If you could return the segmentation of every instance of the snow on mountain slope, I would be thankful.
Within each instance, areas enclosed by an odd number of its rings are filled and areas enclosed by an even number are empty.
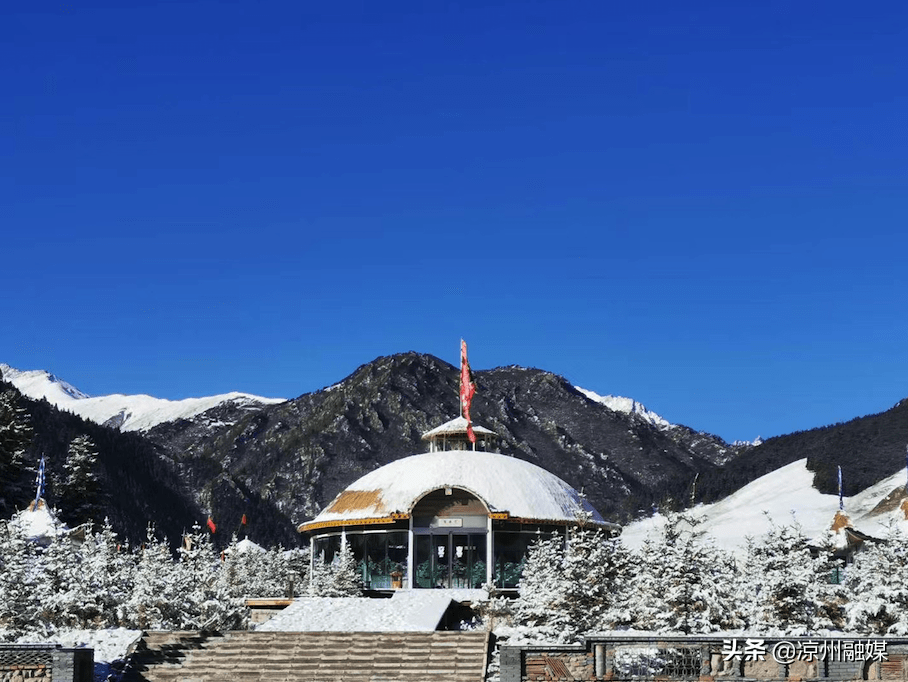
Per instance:
[[[817,537],[831,525],[839,504],[838,495],[822,494],[813,487],[813,473],[806,468],[806,457],[757,479],[721,501],[705,505],[698,505],[689,511],[690,515],[703,519],[698,528],[713,538],[718,546],[739,553],[744,551],[747,536],[758,537],[769,531],[772,522],[778,525],[790,523],[793,515],[808,537]],[[885,536],[885,526],[893,514],[870,516],[869,512],[894,488],[904,484],[905,473],[900,471],[856,495],[844,499],[845,512],[853,522],[856,529],[878,537]],[[621,537],[629,547],[640,547],[648,533],[658,533],[666,518],[659,513],[651,517],[633,522],[624,528]]]
[[[207,397],[182,399],[174,401],[145,395],[112,395],[91,397],[44,370],[22,371],[0,363],[0,371],[4,380],[10,382],[23,394],[36,400],[45,399],[58,408],[75,414],[85,419],[102,424],[109,422],[124,431],[143,431],[165,422],[190,418],[228,401],[236,404],[253,406],[283,402],[284,399],[267,398],[236,392]]]
[[[5,364],[0,363],[0,373],[5,381],[12,383],[22,393],[36,400],[46,399],[53,404],[60,402],[88,398],[89,396],[66,382],[43,370],[20,371]]]
[[[645,406],[630,398],[610,395],[602,396],[592,391],[576,386],[574,387],[591,400],[598,402],[613,410],[630,414],[636,414],[645,421],[660,429],[668,429],[675,426],[654,412],[648,410]]]

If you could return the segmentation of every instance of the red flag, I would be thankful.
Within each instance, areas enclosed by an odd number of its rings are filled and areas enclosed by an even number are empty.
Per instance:
[[[211,533],[215,533],[216,531],[216,526],[211,517],[212,516],[209,516],[207,521],[207,525]]]
[[[467,421],[467,432],[469,440],[475,444],[476,437],[472,427],[470,412],[471,401],[475,392],[475,386],[472,381],[467,356],[467,347],[466,343],[463,339],[461,342],[461,366],[460,389],[460,396],[462,415]]]
[[[245,512],[242,516],[241,523],[241,525],[246,525],[247,523],[247,518]]]

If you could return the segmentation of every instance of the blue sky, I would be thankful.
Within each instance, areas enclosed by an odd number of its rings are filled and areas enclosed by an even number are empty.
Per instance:
[[[178,398],[237,390],[288,398],[334,383],[376,356],[416,349],[457,363],[459,338],[468,339],[474,369],[515,364],[549,369],[590,390],[634,397],[667,418],[733,440],[781,434],[882,411],[907,396],[908,219],[908,4],[888,1],[860,7],[844,2],[336,2],[38,2],[0,7],[0,80],[3,84],[0,285],[6,293],[0,324],[0,363],[55,372],[91,395],[118,392]]]

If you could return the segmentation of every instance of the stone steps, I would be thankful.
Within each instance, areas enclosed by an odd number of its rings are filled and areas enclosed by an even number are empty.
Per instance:
[[[312,633],[237,631],[220,634],[209,634],[193,632],[148,632],[140,644],[124,682],[326,682],[420,682],[431,679],[440,682],[479,682],[483,680],[487,656],[488,634],[484,632],[350,633]]]

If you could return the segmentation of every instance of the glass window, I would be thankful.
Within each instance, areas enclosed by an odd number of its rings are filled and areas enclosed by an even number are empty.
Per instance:
[[[341,539],[341,535],[327,535],[316,537],[314,541],[314,555],[316,558],[321,557],[324,562],[328,564],[332,563],[335,557],[340,552]]]
[[[414,579],[414,586],[421,588],[430,588],[434,586],[432,547],[432,536],[426,535],[417,535],[415,538],[415,556]]]
[[[405,583],[407,578],[408,556],[408,532],[393,532],[387,534],[387,561],[388,573],[391,583],[391,587],[402,587]]]
[[[347,533],[347,541],[351,548],[358,571],[367,589],[390,589],[402,587],[407,575],[408,547],[408,534],[404,532],[367,532],[363,533]]]
[[[494,549],[493,582],[495,586],[502,588],[517,588],[519,582],[528,550],[533,543],[540,539],[545,539],[552,537],[553,533],[544,533],[528,531],[496,531],[494,533]]]
[[[451,588],[480,588],[486,581],[486,536],[482,534],[452,534],[451,539]]]

